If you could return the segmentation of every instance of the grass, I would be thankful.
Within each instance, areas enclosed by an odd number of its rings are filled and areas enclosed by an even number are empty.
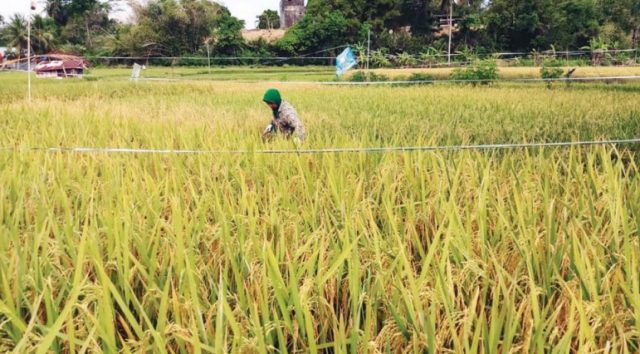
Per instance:
[[[36,81],[33,105],[26,102],[20,76],[6,75],[0,88],[0,146],[19,149],[0,152],[0,340],[0,351],[77,353],[86,352],[301,352],[634,353],[640,351],[640,185],[637,149],[593,148],[488,152],[267,156],[259,154],[178,156],[44,153],[26,148],[60,146],[226,149],[291,148],[289,141],[260,144],[259,133],[271,118],[260,98],[267,84],[50,81]],[[310,133],[305,148],[545,141],[636,137],[640,129],[639,86],[583,84],[549,90],[543,85],[500,84],[485,88],[450,85],[427,87],[336,87],[290,84],[280,88],[300,112]]]
[[[249,69],[245,67],[212,67],[210,71],[207,67],[172,67],[150,66],[142,72],[141,77],[146,78],[176,79],[185,80],[218,80],[223,81],[246,80],[270,80],[287,81],[291,80],[318,81],[327,81],[332,80],[335,76],[335,69],[328,67],[298,67],[294,66],[282,67],[257,67]],[[111,68],[97,67],[89,71],[89,75],[99,80],[108,80],[129,78],[131,75],[132,68]]]
[[[640,66],[626,66],[624,67],[578,67],[575,73],[572,77],[581,78],[590,78],[620,76],[640,76]],[[454,69],[448,68],[427,68],[423,69],[375,69],[374,72],[394,78],[409,76],[414,73],[422,73],[429,74],[440,80],[444,80],[449,79],[451,74]],[[499,74],[501,79],[509,80],[510,79],[521,79],[540,78],[540,67],[499,67]],[[572,67],[562,68],[565,72]]]
[[[253,81],[335,81],[335,68],[328,66],[312,66],[256,67],[252,68],[240,67],[214,67],[210,70],[206,67],[165,67],[153,65],[142,71],[141,77],[155,79],[189,80],[198,81],[214,80],[219,81],[236,81],[240,80]],[[444,80],[449,79],[453,68],[426,68],[424,69],[373,69],[372,72],[389,77],[391,79],[405,79],[415,73],[429,75],[438,80]],[[640,76],[640,66],[627,66],[625,67],[579,67],[572,77]],[[88,70],[88,78],[99,81],[128,80],[133,70],[129,67],[107,68],[101,66]],[[540,78],[540,67],[499,67],[500,79],[521,79]],[[1,72],[0,75],[15,75]],[[347,73],[347,78],[354,72]]]

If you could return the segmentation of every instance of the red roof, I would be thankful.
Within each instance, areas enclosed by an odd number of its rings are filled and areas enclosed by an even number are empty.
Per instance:
[[[45,72],[63,70],[81,69],[85,69],[86,67],[83,60],[73,59],[75,60],[58,60],[41,62],[36,65],[35,70],[37,72]]]

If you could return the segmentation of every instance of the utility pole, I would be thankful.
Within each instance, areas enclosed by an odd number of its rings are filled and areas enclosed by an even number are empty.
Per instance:
[[[638,38],[640,35],[640,25],[639,25],[636,27],[632,28],[631,33],[632,49],[636,49],[637,47],[638,42]]]
[[[449,32],[448,51],[448,65],[451,66],[451,54],[452,42],[452,38],[453,12],[453,0],[449,0],[450,9],[449,14],[449,19],[448,23],[449,27]]]
[[[28,100],[30,103],[32,99],[31,78],[31,33],[32,17],[32,13],[36,8],[35,1],[31,0],[30,7],[28,14],[28,40],[27,64],[28,86]]]
[[[371,30],[372,29],[368,28],[368,38],[367,55],[366,66],[366,70],[369,70],[370,59],[371,41]]]
[[[210,75],[211,73],[211,65],[210,48],[210,44],[208,40],[207,40],[206,44],[208,60],[208,69]]]

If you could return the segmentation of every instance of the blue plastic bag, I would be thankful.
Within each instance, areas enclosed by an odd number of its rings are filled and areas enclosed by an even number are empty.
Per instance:
[[[358,64],[357,58],[350,47],[347,47],[336,59],[336,73],[338,77],[342,76],[346,72]]]

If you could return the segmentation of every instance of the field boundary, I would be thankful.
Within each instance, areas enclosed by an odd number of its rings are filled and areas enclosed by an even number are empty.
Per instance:
[[[640,76],[596,76],[592,77],[560,78],[537,78],[503,79],[495,79],[459,80],[446,79],[442,80],[417,80],[413,81],[409,80],[387,81],[355,82],[351,82],[347,81],[343,82],[318,82],[325,85],[344,85],[348,86],[375,85],[429,84],[442,83],[486,83],[497,82],[502,83],[507,82],[589,82],[621,80],[621,81],[636,80],[640,80]]]
[[[209,155],[220,154],[233,155],[256,154],[260,155],[315,154],[322,154],[387,153],[426,152],[435,152],[442,151],[447,152],[470,151],[484,151],[507,150],[539,148],[545,149],[609,145],[613,146],[632,145],[640,144],[640,138],[611,140],[562,142],[538,143],[468,145],[432,146],[395,147],[349,148],[303,149],[257,150],[187,150],[153,149],[107,148],[77,147],[68,148],[62,147],[33,147],[29,148],[11,147],[0,148],[0,151],[17,153],[32,152],[59,153],[86,154],[123,154],[146,155]]]
[[[131,81],[146,82],[194,82],[217,83],[267,84],[273,84],[284,85],[288,84],[309,85],[344,86],[373,86],[396,85],[442,84],[451,83],[512,83],[538,83],[561,82],[589,82],[612,81],[631,81],[640,80],[640,76],[595,76],[591,77],[563,78],[551,78],[547,79],[539,78],[494,79],[462,80],[441,79],[443,80],[400,80],[378,81],[355,82],[349,81],[309,81],[291,80],[287,81],[279,80],[221,80],[202,78],[203,79],[191,78],[165,78],[155,77],[141,78]],[[110,80],[131,80],[128,78],[115,78]]]
[[[290,56],[200,56],[196,55],[176,56],[111,56],[89,55],[82,57],[88,60],[135,60],[146,61],[169,60],[212,61],[253,60],[294,60],[298,59],[313,60],[335,60],[337,56],[319,56],[316,54],[328,53],[335,50],[351,47],[350,45],[342,45],[340,46],[324,49],[310,53]],[[560,58],[589,55],[595,55],[633,53],[640,52],[640,49],[634,48],[628,48],[626,49],[607,49],[556,51],[526,52],[499,52],[475,53],[474,55],[485,58],[524,57],[556,57]],[[427,55],[430,57],[444,58],[449,56],[454,57],[468,56],[468,54],[457,52],[448,53],[444,52],[438,52]],[[26,57],[6,62],[10,64],[29,60]],[[409,54],[410,57],[418,59],[420,61],[427,61],[420,59],[421,53],[416,54]],[[400,53],[393,54],[387,53],[386,58],[396,58]],[[33,55],[31,58],[47,56],[45,53],[38,55]]]

